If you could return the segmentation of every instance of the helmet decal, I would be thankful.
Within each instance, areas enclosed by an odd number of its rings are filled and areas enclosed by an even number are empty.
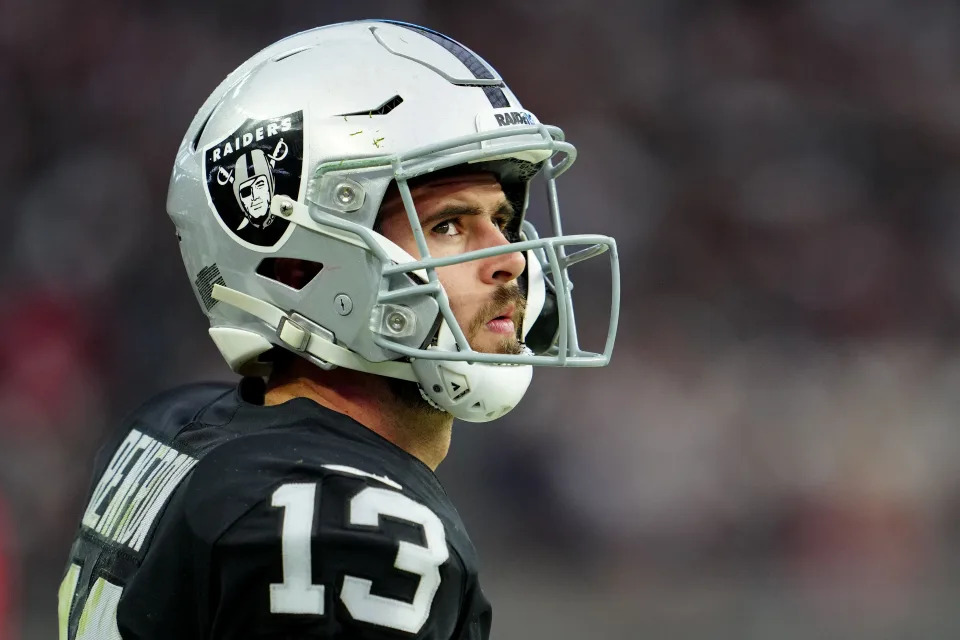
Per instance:
[[[303,155],[303,115],[301,110],[288,115],[262,120],[248,120],[229,136],[208,146],[204,152],[204,173],[211,205],[228,230],[246,242],[261,246],[273,246],[283,235],[289,224],[286,220],[276,218],[270,212],[270,202],[276,194],[286,195],[296,200],[300,190]]]

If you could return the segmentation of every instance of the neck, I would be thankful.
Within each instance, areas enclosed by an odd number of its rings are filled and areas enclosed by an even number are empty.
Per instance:
[[[420,396],[413,383],[388,379],[383,377],[342,368],[326,371],[300,358],[296,358],[283,374],[270,379],[265,396],[264,405],[276,405],[298,397],[306,397],[329,409],[345,414],[420,460],[434,471],[446,456],[450,445],[453,418],[449,414],[430,407]]]

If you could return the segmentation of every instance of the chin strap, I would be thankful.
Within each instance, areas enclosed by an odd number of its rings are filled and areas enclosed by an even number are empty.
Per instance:
[[[408,381],[419,382],[410,363],[396,361],[372,362],[347,349],[332,342],[326,337],[300,325],[289,315],[279,308],[265,301],[219,284],[214,284],[211,294],[214,299],[241,310],[260,319],[275,331],[279,340],[294,352],[305,353],[325,362],[345,368]]]

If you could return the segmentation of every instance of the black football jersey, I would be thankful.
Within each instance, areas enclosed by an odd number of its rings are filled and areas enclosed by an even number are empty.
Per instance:
[[[414,457],[348,417],[301,397],[277,406],[262,406],[263,382],[249,377],[235,387],[221,384],[190,385],[163,394],[137,410],[103,448],[96,459],[94,481],[59,592],[60,637],[69,640],[231,640],[236,639],[479,640],[488,638],[492,611],[479,586],[476,553],[461,520],[432,471]]]

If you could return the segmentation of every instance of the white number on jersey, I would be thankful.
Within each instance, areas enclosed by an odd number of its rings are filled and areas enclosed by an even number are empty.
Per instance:
[[[122,640],[119,632],[116,618],[122,587],[111,583],[101,577],[96,580],[86,600],[78,625],[75,640]],[[70,607],[74,597],[81,568],[79,564],[72,564],[61,584],[59,594],[59,640],[68,640],[68,624]]]
[[[381,488],[367,487],[350,500],[349,523],[358,525],[378,526],[381,514],[422,526],[425,533],[426,546],[400,540],[393,567],[399,570],[419,575],[420,579],[412,603],[371,594],[372,583],[369,579],[345,575],[340,598],[354,619],[416,634],[428,619],[432,603],[441,581],[439,567],[449,558],[443,523],[430,509],[401,493]],[[323,615],[324,586],[312,584],[311,571],[311,540],[316,484],[284,484],[273,493],[272,505],[284,509],[281,543],[283,582],[270,585],[271,612],[279,613]]]
[[[315,503],[316,483],[286,484],[278,488],[272,495],[272,506],[285,508],[281,537],[283,583],[270,585],[270,608],[272,613],[307,614],[323,615],[324,611],[324,585],[311,585],[311,534]]]

